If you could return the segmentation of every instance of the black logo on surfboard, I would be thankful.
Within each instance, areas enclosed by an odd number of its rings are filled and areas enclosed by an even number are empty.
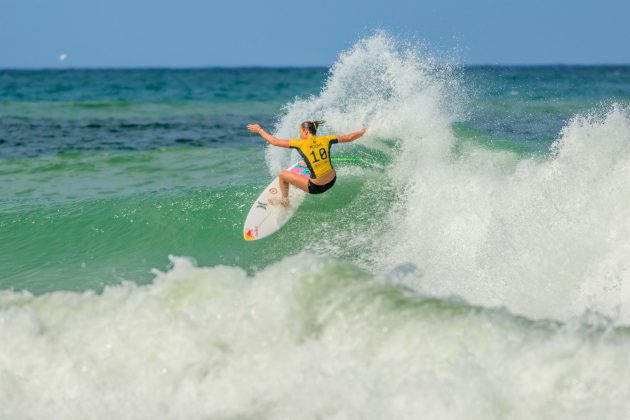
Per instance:
[[[267,205],[267,203],[263,203],[259,201],[257,201],[257,205],[256,208],[263,208],[261,209],[266,210],[267,208],[268,203]]]

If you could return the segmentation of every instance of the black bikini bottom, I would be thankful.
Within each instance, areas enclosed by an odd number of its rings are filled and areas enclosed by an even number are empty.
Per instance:
[[[323,193],[331,188],[332,188],[335,183],[336,179],[336,175],[331,181],[326,184],[322,185],[313,184],[309,179],[308,186],[308,190],[310,194],[319,194]]]

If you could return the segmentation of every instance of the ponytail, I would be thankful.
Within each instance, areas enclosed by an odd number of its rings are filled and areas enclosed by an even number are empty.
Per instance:
[[[305,121],[301,124],[301,128],[307,131],[312,135],[315,135],[319,126],[324,124],[325,121],[321,120],[315,120],[313,121]]]

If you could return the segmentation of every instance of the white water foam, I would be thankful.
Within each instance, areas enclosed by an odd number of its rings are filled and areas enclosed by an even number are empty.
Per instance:
[[[630,120],[626,111],[616,107],[596,117],[577,117],[564,129],[548,160],[526,159],[519,162],[513,171],[500,170],[490,161],[474,156],[451,160],[433,160],[419,165],[402,156],[398,165],[406,165],[411,177],[396,179],[409,188],[397,229],[384,247],[383,266],[389,266],[410,261],[422,268],[424,276],[414,284],[421,291],[432,294],[457,294],[472,302],[487,306],[500,305],[527,316],[566,319],[594,310],[621,323],[630,323],[630,234],[630,220],[627,216],[630,201]]]
[[[173,270],[158,274],[153,285],[139,286],[131,284],[109,287],[102,294],[57,292],[35,297],[28,294],[5,291],[0,294],[0,413],[2,419],[27,418],[47,419],[232,418],[369,419],[397,418],[468,419],[623,419],[630,409],[630,369],[627,364],[628,335],[622,331],[562,327],[549,323],[534,324],[501,311],[482,310],[458,303],[425,300],[412,296],[348,265],[302,255],[285,260],[249,278],[240,268],[195,268],[187,260],[175,258]]]

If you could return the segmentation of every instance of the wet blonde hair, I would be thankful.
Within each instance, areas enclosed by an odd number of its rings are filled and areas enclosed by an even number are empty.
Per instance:
[[[324,124],[324,121],[320,120],[316,120],[312,121],[305,121],[301,123],[300,128],[305,130],[311,134],[311,135],[315,135],[319,126]]]

